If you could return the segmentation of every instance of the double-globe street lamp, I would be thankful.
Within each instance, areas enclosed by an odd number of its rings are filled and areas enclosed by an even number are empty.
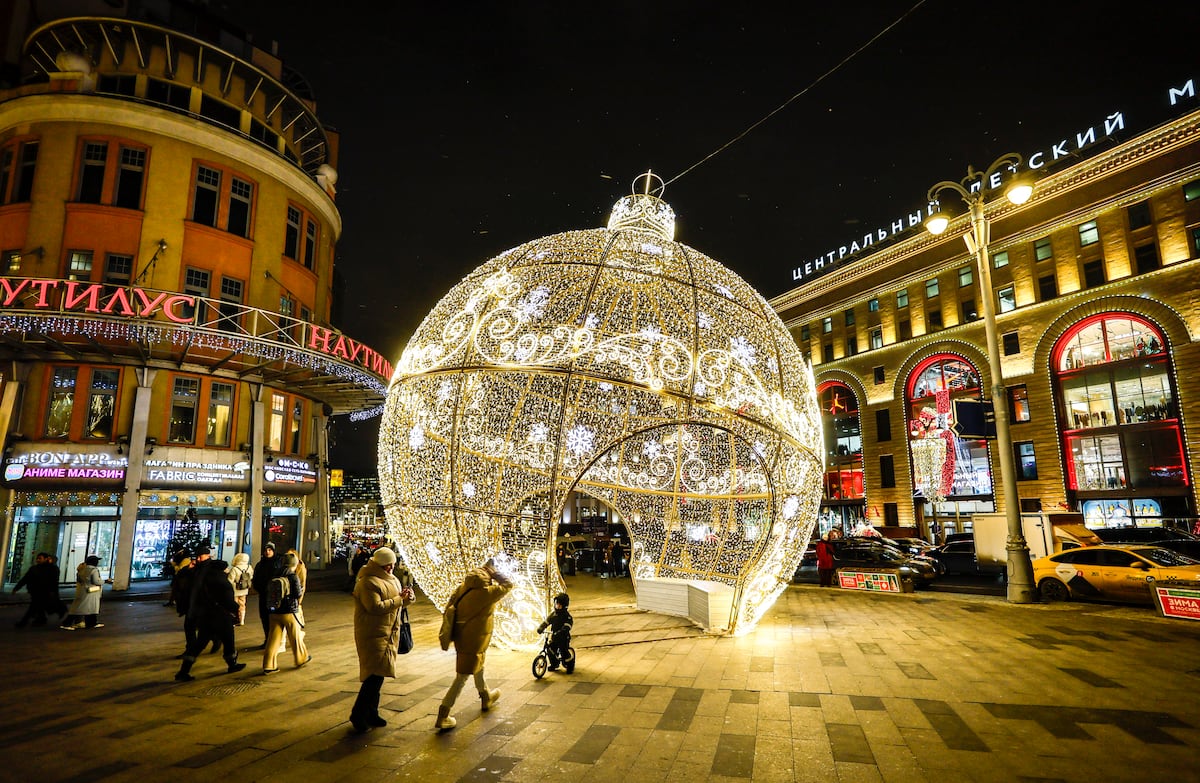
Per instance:
[[[925,222],[926,229],[937,236],[947,229],[950,218],[940,207],[938,195],[947,190],[958,194],[970,210],[970,227],[963,237],[969,251],[975,256],[981,291],[981,302],[990,374],[999,467],[1007,526],[1007,600],[1013,603],[1032,603],[1035,598],[1031,560],[1023,529],[1016,480],[1015,458],[1012,445],[1007,395],[1003,377],[989,260],[990,223],[985,213],[985,197],[1001,185],[1002,171],[1013,173],[1024,160],[1018,153],[1006,153],[998,158],[982,173],[969,166],[967,176],[959,182],[943,181],[932,186],[928,193],[928,203],[935,208]],[[1014,204],[1024,204],[1032,194],[1032,179],[1019,175],[1010,180],[1004,194]]]

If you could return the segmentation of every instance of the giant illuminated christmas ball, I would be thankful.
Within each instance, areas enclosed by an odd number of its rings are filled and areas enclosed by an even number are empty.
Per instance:
[[[557,524],[572,490],[595,497],[613,508],[629,530],[632,579],[673,578],[723,583],[733,589],[733,613],[723,625],[732,631],[750,630],[788,583],[808,542],[821,494],[822,438],[812,372],[778,316],[746,282],[714,260],[674,240],[674,212],[658,198],[643,192],[618,201],[606,229],[574,231],[533,240],[487,261],[452,289],[424,320],[396,364],[381,425],[378,467],[389,530],[422,588],[440,610],[465,572],[496,556],[517,584],[496,613],[496,639],[510,645],[533,644],[552,595],[563,588],[554,555]]]

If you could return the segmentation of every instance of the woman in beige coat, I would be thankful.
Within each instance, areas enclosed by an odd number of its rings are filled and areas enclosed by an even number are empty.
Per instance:
[[[456,652],[456,676],[440,705],[435,727],[440,731],[454,728],[456,721],[449,714],[468,677],[472,675],[481,700],[481,710],[488,711],[500,697],[500,690],[487,688],[483,670],[487,649],[491,641],[495,607],[513,587],[512,582],[494,566],[490,559],[484,566],[470,571],[452,595],[448,603],[456,606],[454,630],[452,636]]]
[[[349,719],[357,732],[364,732],[374,727],[386,726],[387,722],[378,713],[381,688],[385,677],[395,677],[401,609],[411,603],[414,597],[409,572],[397,563],[396,553],[386,547],[380,547],[359,572],[353,594],[355,600],[354,627],[356,649],[359,661],[361,686]]]

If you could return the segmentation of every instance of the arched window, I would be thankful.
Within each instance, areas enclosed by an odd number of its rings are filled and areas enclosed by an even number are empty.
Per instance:
[[[1144,318],[1127,313],[1107,313],[1082,320],[1058,341],[1052,355],[1058,410],[1063,430],[1062,442],[1067,473],[1067,489],[1074,493],[1089,524],[1126,524],[1142,510],[1159,508],[1163,495],[1182,495],[1189,484],[1189,473],[1184,454],[1176,394],[1172,382],[1171,361],[1163,332]]]
[[[827,501],[860,499],[864,497],[862,461],[862,444],[858,402],[856,396],[850,388],[840,382],[828,382],[821,385],[818,390],[823,422],[826,466],[824,496]]]
[[[993,487],[986,440],[959,438],[954,428],[953,403],[954,399],[978,399],[980,392],[980,376],[975,367],[963,358],[952,354],[939,354],[925,360],[910,374],[906,388],[909,443],[915,490],[928,500],[936,502],[943,499],[966,500],[992,495]],[[963,507],[963,511],[982,510]]]

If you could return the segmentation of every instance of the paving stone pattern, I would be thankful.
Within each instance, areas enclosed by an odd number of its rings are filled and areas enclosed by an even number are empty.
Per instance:
[[[66,633],[54,627],[13,629],[23,607],[0,606],[0,705],[0,781],[240,781],[637,781],[972,781],[1200,781],[1200,624],[1161,619],[1148,609],[1082,604],[1013,606],[1001,598],[926,592],[892,597],[792,585],[753,632],[732,639],[706,635],[683,620],[636,611],[630,580],[603,580],[582,574],[567,580],[576,622],[577,671],[532,678],[533,651],[491,650],[487,670],[489,684],[504,692],[496,708],[484,714],[469,684],[454,709],[459,728],[439,735],[431,729],[437,704],[453,676],[453,654],[437,647],[438,614],[426,600],[410,609],[417,649],[401,659],[402,676],[385,682],[381,706],[389,726],[358,736],[346,721],[359,684],[348,593],[312,590],[305,601],[312,664],[297,670],[281,655],[279,673],[263,677],[261,652],[242,652],[247,670],[227,676],[221,656],[205,654],[193,669],[194,683],[173,682],[183,638],[180,619],[160,602],[105,593],[101,630]],[[256,617],[236,633],[242,648],[263,641]]]

